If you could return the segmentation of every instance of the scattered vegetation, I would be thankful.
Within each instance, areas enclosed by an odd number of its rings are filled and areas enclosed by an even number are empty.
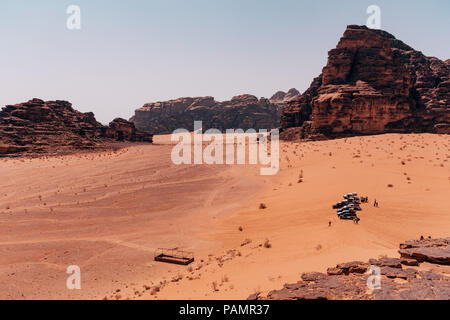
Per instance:
[[[264,248],[271,248],[272,246],[272,245],[269,240],[269,239],[266,238],[263,245]]]

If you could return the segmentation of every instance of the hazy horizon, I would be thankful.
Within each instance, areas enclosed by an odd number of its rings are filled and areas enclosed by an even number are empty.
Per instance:
[[[296,1],[292,0],[264,1],[251,0],[209,1],[205,0],[131,1],[44,0],[33,2],[22,0],[4,0],[0,4],[2,51],[2,69],[0,105],[20,103],[36,97],[46,100],[69,100],[77,110],[84,112],[92,111],[100,122],[106,123],[117,117],[130,118],[136,109],[148,102],[167,100],[185,96],[214,96],[217,101],[228,100],[233,96],[246,93],[268,98],[278,90],[286,91],[294,87],[301,92],[308,88],[313,78],[319,75],[326,62],[328,51],[336,46],[347,25],[354,24],[364,25],[367,19],[366,8],[374,3],[381,8],[381,28],[426,55],[445,60],[450,58],[450,48],[448,41],[450,3],[446,1],[397,1],[393,3],[386,1]],[[78,5],[81,9],[81,30],[69,30],[66,26],[67,15],[66,10],[69,5]]]

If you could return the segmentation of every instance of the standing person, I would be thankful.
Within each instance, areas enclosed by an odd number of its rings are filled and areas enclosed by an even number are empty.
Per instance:
[[[329,220],[328,226],[331,227],[332,222],[330,221]]]

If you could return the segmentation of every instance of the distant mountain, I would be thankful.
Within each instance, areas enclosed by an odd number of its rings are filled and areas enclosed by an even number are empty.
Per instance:
[[[364,134],[372,134],[390,132],[421,132],[450,133],[450,60],[442,61],[433,57],[427,57],[420,52],[415,50],[385,31],[369,29],[365,26],[349,25],[336,48],[329,51],[327,65],[322,69],[322,74],[313,80],[310,87],[301,95],[286,102],[281,117],[281,136],[286,139],[315,139]],[[276,99],[280,98],[283,94],[277,94]]]
[[[273,103],[279,103],[283,104],[289,100],[300,95],[300,93],[297,89],[293,88],[291,88],[287,93],[282,91],[279,91],[274,94],[269,100]]]

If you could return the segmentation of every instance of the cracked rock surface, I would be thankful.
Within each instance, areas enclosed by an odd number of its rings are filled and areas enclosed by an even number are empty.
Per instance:
[[[335,267],[328,268],[327,273],[313,272],[303,273],[300,280],[295,283],[287,283],[280,289],[270,291],[266,296],[257,293],[248,297],[249,300],[273,300],[336,299],[393,300],[417,300],[427,299],[450,300],[450,269],[448,262],[450,258],[450,238],[445,239],[433,239],[413,240],[400,244],[400,250],[401,258],[382,257],[378,259],[371,259],[367,262],[355,261],[339,264]],[[369,266],[379,267],[380,275],[380,289],[370,289],[367,285],[369,277],[374,275],[373,271],[367,273]]]

